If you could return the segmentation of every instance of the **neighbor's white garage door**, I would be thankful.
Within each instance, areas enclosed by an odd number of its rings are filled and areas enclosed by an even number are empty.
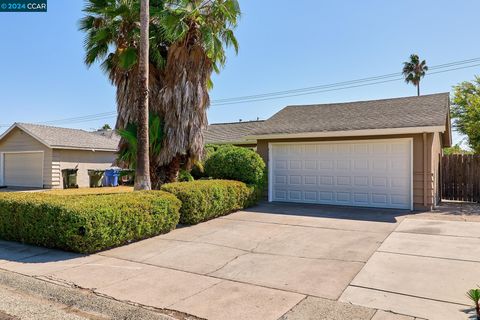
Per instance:
[[[269,148],[270,152],[269,197],[270,201],[277,201],[341,205],[411,209],[412,203],[412,182],[411,139],[393,139],[391,140],[376,140],[348,142],[294,143],[272,143]]]
[[[43,187],[43,153],[39,152],[34,153],[4,153],[4,183],[6,186],[27,187]]]

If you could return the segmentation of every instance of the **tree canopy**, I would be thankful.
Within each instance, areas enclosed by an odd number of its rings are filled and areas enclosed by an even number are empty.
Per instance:
[[[466,81],[454,86],[454,96],[452,100],[451,112],[451,116],[454,121],[454,127],[461,133],[467,136],[469,147],[476,153],[480,153],[480,77],[476,76],[472,82]]]
[[[446,148],[443,149],[444,155],[461,154],[471,154],[474,152],[463,149],[461,145],[459,144],[455,144],[454,146]]]
[[[412,83],[417,89],[417,93],[420,97],[420,83],[421,79],[425,76],[426,71],[428,71],[428,67],[425,60],[420,61],[419,55],[414,54],[410,55],[410,60],[403,63],[403,68],[402,72],[405,78],[405,83]]]

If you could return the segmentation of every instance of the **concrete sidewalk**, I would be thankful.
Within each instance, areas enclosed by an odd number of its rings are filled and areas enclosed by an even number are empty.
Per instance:
[[[187,314],[161,312],[147,309],[99,296],[91,292],[49,282],[7,271],[0,271],[0,320],[101,320],[114,319],[133,320],[137,319],[148,320],[200,320]]]

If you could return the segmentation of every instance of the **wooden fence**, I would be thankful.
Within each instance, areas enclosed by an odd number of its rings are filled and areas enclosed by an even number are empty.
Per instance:
[[[455,200],[473,202],[480,202],[480,155],[446,155],[442,157],[441,168],[441,180],[442,198],[448,200]]]

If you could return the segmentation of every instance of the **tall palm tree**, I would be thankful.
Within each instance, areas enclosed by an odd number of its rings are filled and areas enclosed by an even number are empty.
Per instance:
[[[117,113],[118,113],[115,129],[125,129],[130,125],[138,123],[138,104],[140,91],[138,87],[140,77],[139,62],[140,26],[140,0],[87,0],[83,11],[86,15],[79,21],[79,28],[86,33],[84,44],[85,48],[85,62],[88,67],[99,61],[102,69],[116,88]],[[169,43],[165,39],[157,17],[150,19],[149,66],[148,105],[151,112],[157,115],[160,111],[159,93],[164,81],[164,71]],[[150,14],[156,14],[163,10],[164,0],[150,0]],[[130,147],[126,139],[122,138],[120,142],[120,153],[125,152]],[[154,181],[154,185],[159,185],[158,181]]]
[[[155,158],[155,167],[159,167],[158,181],[153,185],[176,180],[181,163],[189,166],[201,157],[204,143],[203,132],[207,125],[206,111],[209,105],[208,90],[211,86],[211,71],[219,72],[226,61],[226,47],[231,46],[238,52],[238,44],[233,32],[240,14],[240,10],[237,0],[150,0],[150,28],[149,75],[148,98],[150,111],[161,117],[164,123],[165,135],[159,156]],[[80,29],[87,33],[85,41],[86,56],[85,61],[88,67],[97,61],[101,61],[101,66],[117,89],[117,105],[118,113],[116,129],[124,129],[129,124],[138,123],[137,110],[139,74],[138,53],[140,40],[139,15],[139,0],[88,0],[84,10],[87,15],[80,21]],[[126,141],[122,139],[120,149],[128,148]]]
[[[116,129],[123,129],[130,123],[137,123],[137,110],[139,74],[138,54],[140,39],[140,0],[86,0],[84,10],[85,16],[79,21],[79,28],[86,33],[84,44],[85,50],[85,62],[88,67],[99,61],[103,71],[107,74],[112,83],[117,88],[116,95],[118,115],[116,125]],[[162,87],[163,79],[163,72],[166,62],[168,44],[162,36],[158,19],[151,19],[150,24],[149,81],[149,109],[154,111],[159,109],[158,93]],[[151,0],[150,12],[154,13],[163,9],[163,0]]]
[[[149,107],[148,103],[149,87],[149,41],[150,7],[149,0],[141,0],[140,17],[140,22],[141,28],[140,33],[139,56],[138,68],[139,70],[138,96],[137,117],[137,137],[138,141],[137,146],[137,151],[136,170],[134,188],[136,190],[151,190],[150,170],[149,151]]]
[[[210,78],[213,70],[218,72],[226,61],[226,47],[233,46],[234,50],[238,53],[238,44],[233,31],[237,24],[240,14],[240,8],[237,0],[172,0],[166,2],[164,9],[158,16],[165,37],[170,43],[165,70],[165,81],[159,97],[164,119],[165,139],[158,159],[163,168],[164,177],[166,182],[177,180],[181,162],[189,166],[202,156],[204,145],[204,138],[203,133],[208,123],[206,111],[210,103],[208,91],[211,82]]]
[[[425,60],[420,61],[419,56],[415,54],[410,54],[410,60],[403,63],[403,74],[405,78],[405,83],[411,83],[417,87],[417,95],[420,96],[420,81],[425,75],[428,70],[428,67]]]

